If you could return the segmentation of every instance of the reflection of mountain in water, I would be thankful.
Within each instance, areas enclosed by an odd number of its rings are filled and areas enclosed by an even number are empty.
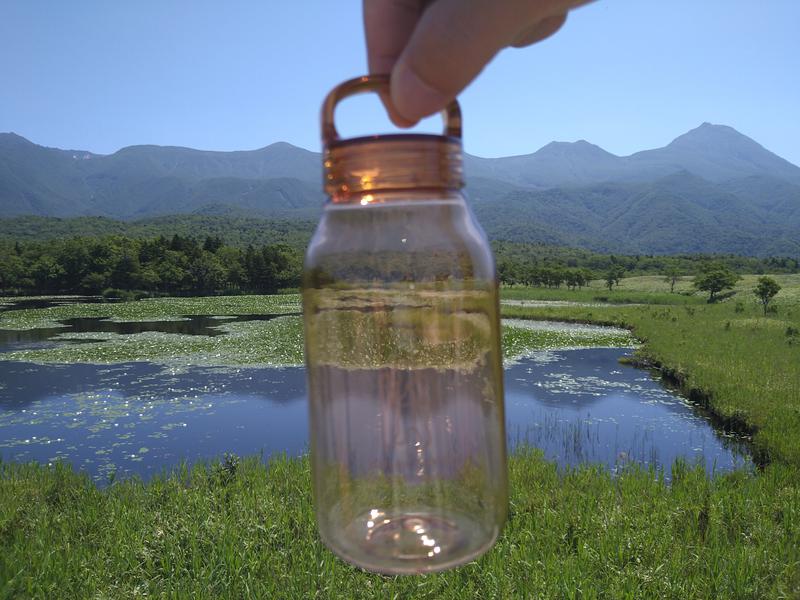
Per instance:
[[[667,470],[678,457],[703,463],[709,472],[729,469],[749,463],[749,450],[745,440],[713,431],[705,412],[661,385],[660,381],[643,371],[619,364],[620,350],[598,348],[589,350],[545,352],[510,368],[506,373],[506,410],[511,444],[530,444],[542,449],[546,457],[563,465],[574,465],[587,462],[604,463],[613,469],[632,462]]]
[[[308,443],[305,369],[299,368],[167,368],[145,362],[110,365],[43,365],[0,361],[0,456],[5,460],[50,462],[60,457],[102,479],[107,473],[153,475],[186,459],[192,461],[232,452],[242,455],[279,452],[304,453]],[[540,353],[505,370],[507,430],[512,444],[526,442],[543,449],[546,457],[563,465],[589,461],[602,463],[613,469],[632,460],[668,469],[677,456],[704,463],[708,470],[728,470],[743,462],[740,447],[714,432],[705,417],[644,372],[618,363],[621,349],[593,349]]]
[[[222,369],[203,367],[193,367],[177,374],[171,369],[147,362],[138,362],[109,365],[79,364],[64,365],[58,364],[43,365],[8,361],[0,363],[0,370],[3,374],[3,385],[0,389],[0,410],[19,410],[54,397],[98,393],[113,389],[127,402],[155,402],[197,394],[199,390],[205,393],[236,394],[258,397],[271,403],[282,404],[305,400],[305,370],[298,368],[274,369],[244,368],[240,369]]]
[[[678,407],[679,412],[686,405],[683,400],[665,389],[644,371],[621,365],[618,361],[623,349],[595,348],[578,351],[547,351],[536,354],[528,361],[508,368],[506,379],[506,393],[525,395],[544,406],[576,411],[589,408],[596,403],[606,401],[609,396],[632,396],[645,401],[658,401],[669,407]]]

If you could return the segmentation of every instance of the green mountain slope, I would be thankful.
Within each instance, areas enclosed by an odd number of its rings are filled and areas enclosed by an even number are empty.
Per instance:
[[[492,159],[465,156],[467,194],[482,224],[492,239],[578,246],[598,251],[642,253],[723,252],[800,256],[800,169],[729,127],[705,123],[664,147],[621,158],[583,140],[574,143],[554,142],[529,155]],[[97,155],[86,151],[45,148],[14,134],[0,134],[0,218],[32,215],[58,217],[99,216],[145,223],[158,216],[182,214],[214,219],[267,219],[271,221],[315,221],[324,199],[321,189],[321,155],[282,142],[253,151],[215,152],[176,147],[130,146],[110,155]],[[12,231],[33,222],[16,220],[0,230]],[[97,228],[99,221],[82,220],[75,227]]]

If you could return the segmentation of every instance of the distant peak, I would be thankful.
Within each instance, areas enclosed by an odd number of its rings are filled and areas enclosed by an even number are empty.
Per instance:
[[[589,155],[600,155],[607,156],[611,154],[602,148],[583,139],[580,139],[574,142],[553,141],[540,148],[535,154],[542,156],[545,155],[566,155],[570,154]]]
[[[704,130],[712,130],[734,132],[743,135],[730,125],[715,123],[705,121],[697,127],[689,131]]]
[[[735,143],[758,146],[757,142],[746,136],[730,126],[721,124],[714,124],[704,121],[701,125],[675,138],[668,146],[674,147],[704,145],[724,143],[728,145]]]
[[[685,135],[696,133],[715,133],[734,134],[742,137],[746,137],[734,128],[724,124],[716,124],[708,122],[703,122],[702,124],[695,128],[688,131]]]
[[[0,132],[0,138],[5,140],[14,142],[21,143],[33,144],[34,143],[24,137],[19,135],[14,132]]]
[[[288,142],[282,141],[278,141],[263,147],[258,150],[265,151],[285,150],[294,151],[298,150],[307,152],[308,150],[294,145]]]

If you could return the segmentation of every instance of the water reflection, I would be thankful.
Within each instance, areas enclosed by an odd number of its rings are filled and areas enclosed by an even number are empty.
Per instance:
[[[49,462],[64,459],[88,471],[98,480],[103,480],[112,472],[122,475],[138,474],[146,477],[176,465],[183,459],[191,461],[219,456],[228,451],[243,455],[262,452],[266,455],[283,451],[297,455],[305,450],[307,439],[304,370],[299,368],[275,369],[231,369],[195,368],[177,373],[149,363],[131,363],[109,366],[87,365],[34,365],[26,363],[0,362],[0,455],[4,460]]]
[[[266,321],[281,317],[294,315],[296,313],[283,313],[279,314],[224,316],[203,315],[187,316],[177,319],[149,321],[117,321],[102,317],[88,317],[64,319],[57,322],[64,326],[21,330],[12,330],[0,329],[0,353],[27,349],[42,346],[58,337],[58,341],[74,343],[95,343],[98,339],[70,339],[68,334],[95,333],[111,333],[123,335],[132,335],[147,332],[155,332],[215,337],[226,333],[218,328],[225,323],[256,321]]]
[[[0,311],[48,308],[59,306],[64,306],[79,303],[93,303],[116,302],[120,299],[110,298],[108,299],[101,296],[41,296],[39,297],[22,297],[0,298]]]
[[[149,363],[130,363],[115,365],[41,365],[0,361],[0,455],[5,460],[50,462],[64,458],[102,482],[113,472],[122,476],[137,474],[147,477],[176,465],[183,459],[194,461],[233,452],[242,455],[305,452],[308,441],[304,368],[242,368],[238,369],[190,368],[177,371]],[[710,470],[728,470],[749,462],[742,442],[716,433],[700,413],[643,371],[618,364],[623,349],[595,349],[537,353],[506,369],[506,408],[510,445],[525,442],[544,449],[546,457],[564,465],[599,461],[614,470],[633,461],[666,468],[678,457],[701,462]]]
[[[543,449],[546,457],[563,466],[589,462],[604,463],[614,471],[632,462],[667,469],[680,456],[691,463],[701,462],[708,472],[723,471],[751,465],[747,441],[741,437],[715,431],[704,412],[661,384],[659,380],[647,372],[619,364],[620,349],[598,349],[537,353],[525,364],[506,370],[506,410],[511,445],[526,443]]]
[[[0,360],[0,459],[48,463],[63,459],[90,473],[99,482],[107,481],[110,474],[151,476],[182,462],[218,457],[227,451],[242,455],[305,452],[308,443],[305,369],[299,368],[172,368],[145,362],[106,365],[80,364],[34,364]],[[746,440],[714,431],[705,415],[644,371],[618,364],[625,349],[601,349],[537,352],[505,369],[507,431],[511,447],[524,442],[543,449],[545,456],[563,466],[589,462],[606,464],[612,471],[634,462],[666,469],[679,457],[704,464],[709,473],[751,465]],[[103,318],[80,318],[61,321],[64,327],[18,331],[0,330],[0,353],[58,343],[71,333],[102,332],[126,335],[152,331],[213,337],[225,333],[218,326],[234,321],[268,320],[282,315],[249,315],[225,317],[202,315],[175,320],[119,322]],[[76,300],[65,299],[27,299],[28,305],[13,304],[13,308],[37,308]]]

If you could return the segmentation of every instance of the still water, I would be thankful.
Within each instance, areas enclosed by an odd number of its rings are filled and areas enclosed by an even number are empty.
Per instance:
[[[50,462],[63,459],[88,472],[98,482],[137,474],[145,478],[175,467],[183,460],[191,462],[218,457],[227,452],[243,455],[284,452],[294,455],[306,451],[308,442],[305,370],[301,368],[176,368],[143,362],[108,365],[43,365],[2,360],[2,352],[51,343],[49,337],[74,331],[110,331],[127,334],[153,330],[198,335],[219,335],[210,317],[195,317],[184,320],[146,323],[117,323],[95,319],[76,319],[69,323],[71,329],[0,332],[0,457],[4,460]],[[618,360],[630,350],[598,348],[534,353],[505,368],[507,434],[510,446],[525,442],[543,449],[545,456],[563,466],[588,462],[606,464],[612,471],[634,462],[667,470],[677,457],[706,465],[707,471],[723,471],[750,465],[745,442],[714,430],[705,416],[647,372],[619,364]]]

